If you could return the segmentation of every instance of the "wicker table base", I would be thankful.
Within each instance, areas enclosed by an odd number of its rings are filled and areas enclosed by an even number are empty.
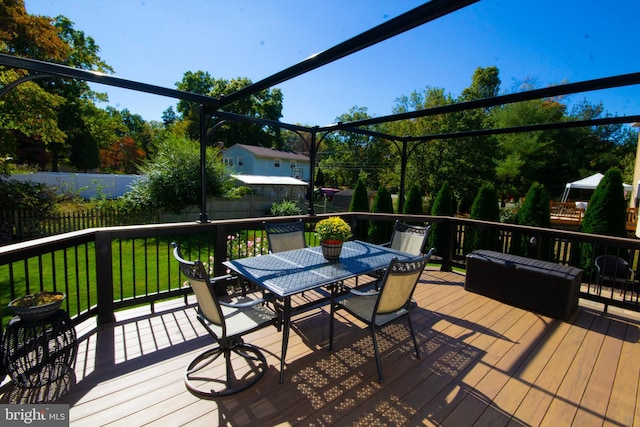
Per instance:
[[[67,313],[59,309],[55,314],[45,319],[34,321],[25,321],[15,317],[10,321],[2,337],[2,346],[3,362],[7,372],[15,384],[22,387],[38,387],[53,382],[67,373],[74,366],[77,348],[77,340],[74,327]]]

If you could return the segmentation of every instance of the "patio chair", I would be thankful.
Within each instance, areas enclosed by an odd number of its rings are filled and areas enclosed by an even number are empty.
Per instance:
[[[301,219],[297,221],[284,223],[273,223],[265,222],[263,223],[267,234],[269,251],[273,253],[305,248],[307,246],[304,233],[304,225]]]
[[[435,249],[431,249],[426,255],[416,260],[403,262],[395,258],[391,261],[382,280],[379,291],[373,292],[360,292],[352,289],[349,295],[333,302],[331,306],[330,339],[329,350],[333,348],[334,326],[335,312],[340,309],[345,310],[370,327],[377,367],[380,382],[383,382],[382,369],[376,336],[377,329],[387,324],[406,317],[409,326],[417,357],[420,358],[420,354],[410,317],[410,307],[413,293],[421,274]]]
[[[423,250],[430,232],[432,226],[426,226],[426,227],[407,224],[400,221],[396,221],[390,242],[385,245],[393,249],[412,254],[417,255],[424,253]]]
[[[265,299],[251,300],[247,302],[231,304],[219,301],[213,287],[218,281],[226,280],[231,276],[223,276],[210,278],[202,263],[198,260],[193,262],[183,259],[178,244],[172,243],[174,257],[179,263],[180,271],[188,278],[197,300],[197,319],[215,340],[218,345],[198,355],[187,367],[184,378],[186,386],[191,393],[202,398],[209,399],[240,392],[255,384],[263,375],[267,366],[265,357],[259,348],[245,343],[242,337],[247,334],[270,325],[279,326],[278,315],[264,303]],[[221,356],[224,357],[225,364],[224,368],[213,366],[213,362]]]
[[[634,272],[629,266],[628,262],[624,259],[615,255],[602,255],[595,258],[596,274],[596,282],[598,286],[609,285],[613,288],[620,288],[620,291],[623,295],[623,299],[626,299],[626,295],[629,285],[633,283],[634,277]],[[629,291],[633,292],[633,288]]]
[[[390,241],[382,245],[386,247],[415,255],[419,255],[423,254],[423,251],[432,226],[423,227],[423,226],[412,225],[396,220]],[[369,275],[379,280],[383,277],[385,270],[378,270]],[[374,284],[376,291],[379,287],[379,281]]]

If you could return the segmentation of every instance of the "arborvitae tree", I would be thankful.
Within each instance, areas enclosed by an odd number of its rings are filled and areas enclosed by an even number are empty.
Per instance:
[[[500,214],[497,193],[493,184],[485,184],[480,189],[472,205],[471,209],[470,218],[481,220],[499,222],[499,218]],[[465,246],[468,252],[477,249],[487,249],[494,250],[498,248],[498,236],[496,230],[486,229],[475,229],[475,227],[467,227],[465,231]]]
[[[550,200],[548,193],[542,184],[535,182],[530,186],[524,201],[519,210],[517,217],[517,223],[521,225],[549,228],[551,227],[549,206]],[[527,255],[530,248],[530,236],[526,236],[520,233],[514,233],[511,252],[516,254]],[[544,248],[548,248],[549,241],[541,241],[536,243],[543,248],[541,253],[544,259],[549,253]]]
[[[436,216],[451,216],[455,215],[455,200],[448,182],[445,180],[437,194],[431,210],[431,215]],[[449,228],[446,224],[434,223],[431,226],[431,246],[436,248],[436,253],[442,256],[446,256],[449,251],[450,235]],[[441,271],[451,271],[451,266],[443,263]]]
[[[370,221],[369,230],[369,241],[376,244],[380,244],[390,241],[391,234],[393,230],[394,225],[392,221],[380,221],[375,220]],[[378,190],[374,200],[371,212],[374,213],[393,213],[393,204],[391,195],[385,186],[381,185]]]
[[[423,214],[424,212],[422,197],[418,184],[413,184],[410,188],[406,199],[404,203],[402,211],[406,214]]]
[[[318,169],[315,180],[315,186],[319,187],[323,187],[325,185],[325,181],[323,173],[321,169],[319,167]]]
[[[620,237],[626,237],[626,203],[624,196],[622,174],[620,170],[616,168],[611,168],[605,174],[590,199],[581,224],[581,232]],[[581,265],[586,272],[591,272],[592,263],[596,257],[604,252],[604,248],[600,247],[595,247],[590,244],[583,244],[581,252],[582,256]]]
[[[363,180],[359,178],[354,190],[349,208],[349,212],[369,212],[369,202],[367,189]],[[360,219],[352,226],[353,238],[357,240],[366,240],[368,236],[368,220]]]

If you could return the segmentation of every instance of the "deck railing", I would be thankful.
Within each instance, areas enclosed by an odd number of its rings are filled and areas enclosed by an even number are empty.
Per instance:
[[[585,214],[587,203],[576,204],[576,202],[550,202],[550,218],[553,225],[574,227],[573,228],[578,229]],[[628,207],[626,211],[626,227],[627,231],[632,232],[636,231],[638,216],[638,208]]]
[[[152,310],[156,301],[184,296],[190,292],[172,257],[170,243],[178,241],[186,258],[206,261],[213,275],[225,274],[226,270],[222,263],[225,259],[259,255],[267,252],[263,221],[283,221],[301,218],[308,226],[309,245],[319,244],[312,230],[315,222],[329,215],[258,218],[233,220],[96,228],[53,236],[0,247],[0,301],[3,328],[12,315],[7,305],[12,299],[41,290],[56,290],[68,294],[63,307],[77,323],[95,315],[99,322],[112,322],[116,310],[137,305],[150,305]],[[634,271],[639,268],[640,240],[592,235],[562,230],[537,228],[451,217],[411,216],[384,214],[344,213],[343,217],[353,224],[367,220],[392,221],[399,219],[414,223],[427,222],[444,229],[448,239],[434,259],[444,269],[465,268],[465,255],[474,248],[473,241],[478,239],[491,249],[585,268],[581,297],[604,304],[640,311],[637,292],[638,280],[633,276],[624,290],[598,282],[592,256],[585,261],[585,248],[595,248],[591,253],[605,253],[625,257]]]

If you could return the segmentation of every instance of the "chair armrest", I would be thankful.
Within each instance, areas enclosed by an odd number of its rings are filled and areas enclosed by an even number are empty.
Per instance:
[[[350,293],[357,296],[373,296],[378,295],[379,291],[367,291],[365,292],[359,291],[355,289],[350,289]]]
[[[214,284],[220,281],[231,281],[239,279],[237,278],[239,277],[229,274],[225,274],[227,275],[223,275],[209,278],[209,282],[210,284]]]
[[[270,301],[274,299],[274,296],[271,294],[267,294],[262,298],[241,303],[230,303],[219,301],[219,305],[232,308],[246,308],[250,307]]]
[[[380,244],[380,246],[386,247],[390,247],[391,246],[391,242],[388,242]]]

